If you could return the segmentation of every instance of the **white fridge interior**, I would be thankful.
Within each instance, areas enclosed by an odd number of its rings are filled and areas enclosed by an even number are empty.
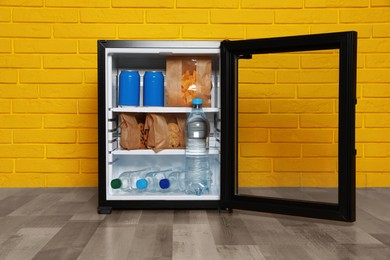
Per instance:
[[[105,53],[106,67],[106,91],[105,96],[106,110],[106,194],[107,200],[216,200],[220,200],[220,134],[221,130],[220,117],[220,93],[221,89],[220,82],[220,55],[219,42],[199,42],[193,41],[189,42],[181,41],[172,43],[172,47],[168,46],[160,47],[152,46],[148,47],[148,42],[138,42],[135,47],[123,48],[107,48]],[[120,113],[183,113],[188,115],[191,111],[191,107],[144,107],[142,103],[143,76],[146,71],[161,71],[165,79],[166,71],[166,58],[174,55],[179,56],[207,56],[212,58],[212,73],[211,106],[203,109],[210,123],[209,151],[210,169],[212,173],[210,190],[208,194],[198,196],[194,195],[188,195],[183,192],[141,192],[137,191],[125,192],[119,189],[112,189],[110,185],[111,180],[118,177],[122,172],[139,170],[150,167],[158,167],[163,170],[175,167],[185,168],[185,149],[166,149],[158,152],[148,149],[125,150],[119,145],[121,136],[120,127]],[[118,106],[119,75],[122,70],[135,70],[139,72],[141,79],[140,106]]]

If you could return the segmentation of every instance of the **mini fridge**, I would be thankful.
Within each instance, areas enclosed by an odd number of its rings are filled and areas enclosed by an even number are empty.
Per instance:
[[[98,214],[108,214],[117,209],[207,209],[228,210],[239,209],[338,220],[351,222],[355,220],[355,124],[357,32],[341,32],[246,40],[202,41],[170,40],[163,41],[145,40],[98,40]],[[263,88],[256,90],[256,84],[246,84],[242,83],[256,77],[267,85],[269,75],[255,69],[251,73],[251,67],[245,67],[245,62],[259,56],[287,53],[287,58],[312,52],[335,56],[336,69],[329,70],[337,82],[331,83],[337,87],[336,121],[335,136],[337,136],[336,148],[337,156],[331,160],[337,161],[336,196],[334,201],[287,197],[275,197],[267,193],[261,194],[242,192],[239,170],[247,167],[248,160],[240,160],[240,122],[244,120],[240,115],[240,111],[245,111],[245,115],[251,115],[250,109],[259,110],[256,102],[243,108],[239,96],[251,86],[259,94]],[[165,77],[167,59],[178,56],[184,57],[208,57],[211,61],[211,77],[210,104],[203,109],[210,123],[209,156],[212,180],[209,194],[197,196],[178,192],[125,192],[111,188],[110,181],[119,176],[122,172],[157,166],[162,169],[185,166],[185,149],[164,149],[157,152],[150,149],[125,150],[120,146],[121,132],[121,113],[146,115],[151,113],[188,115],[191,111],[190,106],[142,106],[142,76],[147,71],[161,71]],[[119,76],[122,70],[136,70],[141,76],[141,100],[139,106],[119,106],[118,100]],[[257,66],[278,68],[278,64],[266,65],[268,59],[262,59]],[[307,73],[319,73],[319,77],[326,77],[328,70],[315,71],[315,67]],[[272,155],[276,151],[264,151],[272,167]],[[291,74],[292,76],[305,78],[306,71]],[[266,141],[260,141],[262,151],[267,147]],[[283,73],[276,72],[273,77],[280,78]],[[284,118],[280,117],[275,123],[284,123]],[[291,115],[298,119],[298,128],[301,123],[298,115]],[[253,124],[260,123],[254,116]],[[297,58],[297,62],[302,65],[301,58]],[[303,146],[298,143],[291,148]],[[280,65],[285,61],[282,55]],[[295,154],[289,160],[295,161]],[[258,149],[254,140],[254,150]],[[283,131],[289,131],[288,125]],[[263,129],[265,133],[272,130]]]

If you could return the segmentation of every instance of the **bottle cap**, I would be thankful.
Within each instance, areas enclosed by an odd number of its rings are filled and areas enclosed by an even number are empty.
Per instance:
[[[192,100],[192,104],[195,105],[202,105],[202,99],[200,98],[195,98],[193,99]]]
[[[170,187],[170,181],[167,179],[164,179],[160,180],[159,184],[162,189],[166,189]]]
[[[114,189],[119,189],[122,185],[122,183],[120,179],[113,179],[111,182],[111,187]]]
[[[137,179],[136,185],[137,189],[144,189],[146,188],[148,184],[146,180],[144,179],[139,179],[138,181]]]

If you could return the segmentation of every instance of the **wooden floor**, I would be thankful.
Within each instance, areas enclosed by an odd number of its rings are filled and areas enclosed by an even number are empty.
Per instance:
[[[100,215],[96,214],[97,200],[97,188],[70,188],[68,189],[0,189],[0,259],[22,260],[27,259],[142,259],[237,259],[241,260],[256,259],[390,259],[390,189],[362,189],[357,191],[357,222],[347,223],[235,210],[232,214],[215,210],[158,210],[115,211],[110,215]]]

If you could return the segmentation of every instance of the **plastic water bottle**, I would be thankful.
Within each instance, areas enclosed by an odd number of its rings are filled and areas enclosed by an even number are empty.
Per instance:
[[[173,169],[171,173],[167,176],[167,180],[168,179],[170,184],[169,191],[174,192],[181,192],[185,191],[185,177],[186,175],[184,169],[180,168],[176,168],[178,169]]]
[[[137,181],[137,185],[141,182],[143,183],[139,184],[143,186],[144,181],[145,181],[147,186],[143,187],[146,191],[156,192],[161,191],[165,191],[170,188],[170,183],[167,177],[171,170],[169,169],[170,170],[155,171],[151,171],[145,174],[145,178]]]
[[[193,194],[197,195],[208,194],[210,182],[210,169],[208,153],[208,140],[210,128],[209,123],[202,109],[202,99],[193,99],[192,102],[193,106],[192,111],[186,121],[186,176],[185,180],[186,192],[188,194]]]
[[[139,189],[143,190],[142,189],[142,180],[139,184],[138,181],[144,178],[145,173],[153,171],[157,171],[160,169],[152,167],[134,171],[126,171],[120,174],[119,178],[112,179],[110,184],[113,189],[119,189],[128,192]]]

